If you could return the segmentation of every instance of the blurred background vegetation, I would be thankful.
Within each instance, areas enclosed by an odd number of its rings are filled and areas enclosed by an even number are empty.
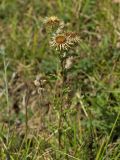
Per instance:
[[[0,103],[0,159],[3,160],[7,159],[16,160],[76,160],[120,160],[120,119],[119,115],[120,111],[120,1],[112,0],[30,0],[1,0],[0,3]],[[44,17],[57,16],[65,22],[69,29],[80,34],[80,43],[71,53],[75,55],[71,67],[68,73],[68,82],[71,92],[70,99],[65,108],[63,113],[62,146],[60,149],[58,142],[58,121],[60,114],[59,108],[60,104],[60,99],[59,94],[61,81],[59,76],[60,64],[56,51],[50,48],[49,43],[49,31],[43,26]],[[41,85],[44,91],[42,96],[37,93],[37,89],[33,83],[37,75],[40,75],[41,79],[46,83]],[[29,95],[29,100],[26,102],[27,95]],[[26,132],[26,127],[28,128]]]

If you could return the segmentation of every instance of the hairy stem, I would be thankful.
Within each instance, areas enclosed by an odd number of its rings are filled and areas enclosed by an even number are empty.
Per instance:
[[[67,60],[63,57],[60,58],[61,68],[61,75],[62,81],[61,90],[61,94],[60,98],[61,98],[60,110],[59,125],[59,134],[58,138],[59,144],[59,148],[63,147],[62,146],[62,141],[61,143],[62,139],[61,141],[62,137],[62,125],[63,113],[64,99],[64,91],[66,84],[66,79],[65,64],[65,60]]]

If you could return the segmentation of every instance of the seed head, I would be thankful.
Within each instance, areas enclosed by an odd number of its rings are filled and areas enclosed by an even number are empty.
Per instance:
[[[76,32],[66,32],[65,34],[67,38],[68,36],[69,41],[71,41],[73,43],[79,43],[80,42],[80,38],[78,33]]]
[[[54,16],[50,16],[52,17],[47,17],[44,19],[44,23],[45,25],[50,27],[55,26],[59,26],[59,25],[61,21],[58,17]]]
[[[53,36],[51,41],[50,42],[51,47],[55,47],[57,51],[58,50],[68,50],[73,44],[65,34],[58,34]]]

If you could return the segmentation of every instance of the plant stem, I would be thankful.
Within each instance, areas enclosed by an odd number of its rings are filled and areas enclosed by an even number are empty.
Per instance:
[[[28,130],[28,103],[30,94],[29,96],[29,90],[27,84],[26,86],[26,90],[25,94],[23,98],[23,104],[25,108],[25,135],[27,138]]]
[[[58,131],[59,135],[58,138],[59,144],[59,148],[63,147],[62,146],[62,141],[61,143],[62,135],[62,121],[63,113],[64,99],[64,91],[66,84],[66,79],[65,66],[64,67],[65,63],[65,59],[66,61],[65,57],[60,57],[61,69],[61,76],[62,80],[61,91],[60,102],[61,100],[60,106],[60,110],[59,125],[59,133]]]

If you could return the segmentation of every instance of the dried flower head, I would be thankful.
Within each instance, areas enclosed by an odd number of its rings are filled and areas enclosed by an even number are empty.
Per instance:
[[[79,34],[76,32],[66,32],[65,34],[67,38],[68,36],[69,41],[73,42],[74,43],[78,43],[80,40]]]
[[[45,89],[46,80],[44,76],[41,74],[39,75],[37,75],[36,78],[33,83],[34,83],[35,88],[36,86],[37,92],[38,94],[42,94],[42,93]]]
[[[44,20],[44,24],[51,27],[52,26],[59,26],[59,25],[61,21],[58,17],[54,16],[50,16],[52,17],[46,17]]]
[[[68,37],[64,34],[58,34],[53,36],[51,41],[50,42],[51,47],[55,47],[57,51],[58,50],[68,50],[70,47],[71,49],[71,47],[73,44]]]

